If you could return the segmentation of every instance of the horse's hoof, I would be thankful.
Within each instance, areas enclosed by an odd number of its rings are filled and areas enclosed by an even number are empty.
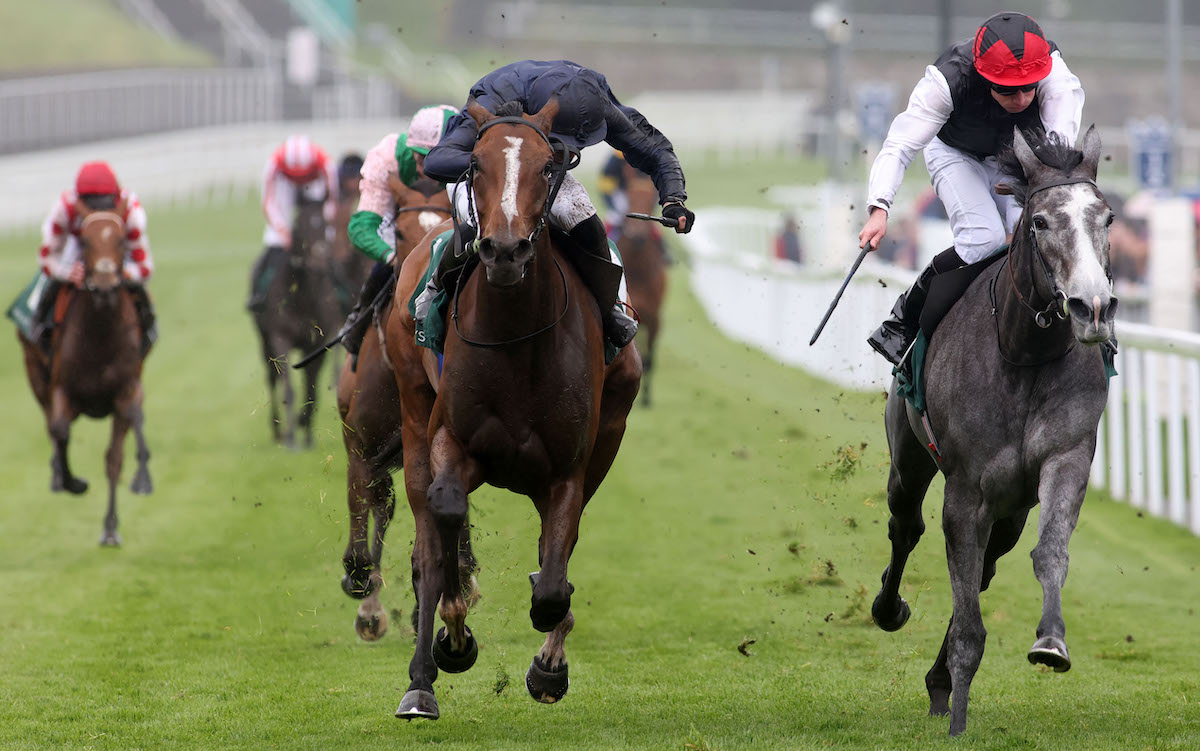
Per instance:
[[[478,645],[469,628],[464,626],[467,642],[463,650],[456,652],[452,650],[450,640],[444,626],[439,630],[433,642],[431,651],[435,663],[439,669],[448,673],[461,673],[471,668],[476,662],[478,655]]]
[[[911,610],[908,604],[903,598],[899,598],[900,606],[893,612],[887,608],[881,594],[877,596],[872,606],[872,617],[876,624],[884,631],[893,632],[903,627],[911,616]]]
[[[356,614],[355,623],[355,630],[360,639],[367,642],[375,642],[384,636],[388,627],[388,620],[385,612],[381,610],[377,613],[365,617],[360,614]]]
[[[1069,670],[1071,665],[1067,647],[1064,641],[1056,637],[1047,636],[1038,639],[1028,653],[1028,658],[1031,664],[1042,664],[1052,667],[1055,672],[1065,672]]]
[[[147,495],[153,493],[153,485],[149,473],[139,471],[131,484],[131,493]]]
[[[419,719],[437,720],[439,716],[437,702],[433,692],[420,689],[411,689],[404,696],[395,713],[395,717],[408,720]]]
[[[53,477],[51,483],[51,492],[60,492],[64,491],[70,494],[79,495],[86,493],[89,487],[88,483],[85,479],[73,476],[65,478]]]
[[[102,534],[99,543],[102,547],[119,547],[122,543],[122,539],[119,534],[115,532],[106,532]]]
[[[377,584],[375,578],[370,576],[370,572],[368,570],[366,579],[362,580],[354,577],[350,574],[344,575],[341,581],[341,586],[344,592],[352,598],[361,600],[369,596],[375,591]]]
[[[564,662],[561,668],[557,670],[550,670],[541,664],[540,657],[535,656],[527,672],[525,679],[527,689],[533,699],[541,703],[552,704],[561,700],[566,694],[569,688],[568,665]]]

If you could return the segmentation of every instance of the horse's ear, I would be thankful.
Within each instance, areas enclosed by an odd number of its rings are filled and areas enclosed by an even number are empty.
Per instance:
[[[532,116],[532,121],[536,125],[544,132],[548,134],[552,131],[553,123],[559,111],[559,103],[557,97],[551,97],[539,112]]]
[[[396,173],[388,173],[387,180],[389,190],[397,201],[402,197],[407,187]]]
[[[994,185],[994,192],[999,195],[1015,195],[1012,186],[1008,183],[998,183]]]
[[[1032,183],[1037,172],[1045,167],[1031,149],[1019,127],[1014,126],[1013,151],[1022,167],[1027,183]]]
[[[1083,159],[1082,165],[1093,180],[1097,177],[1101,148],[1101,140],[1094,124],[1089,127],[1084,137],[1082,145]]]
[[[128,208],[128,200],[125,195],[121,195],[113,210],[116,214],[124,219],[126,216]]]
[[[75,212],[81,217],[87,217],[93,210],[84,203],[81,198],[76,198],[74,205]]]
[[[486,122],[494,118],[494,115],[481,105],[472,97],[469,101],[467,107],[467,114],[470,115],[478,127],[482,127]]]

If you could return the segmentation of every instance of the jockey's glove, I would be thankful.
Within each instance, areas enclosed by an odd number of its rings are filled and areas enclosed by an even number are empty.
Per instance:
[[[662,216],[669,219],[675,220],[678,225],[678,220],[682,218],[686,218],[686,224],[682,230],[678,230],[685,234],[691,231],[693,227],[695,219],[694,213],[689,210],[680,202],[669,202],[662,207]]]

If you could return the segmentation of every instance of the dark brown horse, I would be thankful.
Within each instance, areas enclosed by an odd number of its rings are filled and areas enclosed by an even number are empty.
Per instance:
[[[254,318],[262,343],[262,351],[267,367],[272,430],[275,441],[294,448],[297,411],[294,407],[294,393],[288,373],[287,358],[293,349],[307,353],[316,349],[328,335],[337,330],[340,322],[322,202],[302,202],[298,209],[292,232],[292,247],[278,264],[267,290],[266,305]],[[306,386],[305,400],[298,410],[298,424],[305,432],[306,446],[312,446],[312,425],[319,372],[324,359],[323,353],[304,366]],[[282,401],[286,424],[281,428],[276,392],[279,380],[283,383]]]
[[[637,313],[639,325],[638,349],[643,363],[642,404],[648,407],[651,402],[650,379],[657,339],[661,324],[661,310],[667,286],[666,253],[663,239],[657,225],[649,222],[625,219],[617,241],[625,270],[630,302]],[[626,163],[625,168],[626,190],[630,212],[651,214],[656,207],[658,192],[651,178]]]
[[[372,268],[372,260],[354,248],[349,237],[348,228],[350,220],[356,209],[360,195],[356,187],[352,191],[346,182],[352,182],[355,187],[358,181],[342,181],[343,190],[339,194],[334,220],[334,236],[332,246],[332,259],[336,282],[343,294],[339,295],[339,301],[344,303],[342,312],[343,316],[348,314],[353,303],[353,296],[366,280]]]
[[[122,542],[117,530],[116,493],[124,458],[124,439],[132,426],[137,442],[138,467],[130,490],[147,495],[153,488],[147,465],[150,456],[143,431],[142,338],[133,294],[123,285],[122,270],[126,252],[123,204],[110,211],[95,211],[81,203],[76,207],[83,220],[79,237],[85,271],[83,287],[67,292],[70,298],[60,323],[54,329],[50,357],[36,344],[20,336],[30,385],[46,416],[48,432],[53,443],[51,490],[81,495],[88,489],[87,481],[72,474],[67,459],[71,423],[81,414],[94,418],[113,417],[112,435],[105,459],[110,495],[100,544],[114,546]]]
[[[382,546],[395,503],[391,473],[404,464],[400,439],[401,409],[395,378],[385,352],[382,325],[391,309],[390,300],[362,342],[356,367],[352,368],[352,358],[347,355],[339,378],[337,398],[347,456],[347,497],[350,517],[349,542],[342,560],[346,574],[341,583],[345,593],[361,601],[354,624],[359,637],[369,642],[381,638],[388,628],[387,615],[380,602]],[[429,179],[410,189],[397,179],[390,186],[398,206],[395,223],[396,259],[392,262],[399,265],[418,242],[431,230],[442,224],[450,215],[450,200],[441,185]],[[474,562],[469,560],[469,570],[474,571]],[[463,549],[470,552],[468,538]]]
[[[568,686],[564,642],[574,623],[567,569],[584,506],[600,485],[617,453],[642,372],[636,348],[626,347],[605,367],[599,306],[559,247],[566,236],[543,230],[553,183],[561,179],[560,161],[565,155],[547,137],[558,106],[554,99],[538,114],[528,117],[506,107],[498,118],[472,101],[467,109],[480,128],[469,175],[480,222],[478,248],[480,268],[462,283],[452,307],[441,375],[432,353],[414,344],[414,323],[406,304],[430,258],[428,237],[404,262],[387,331],[387,350],[400,388],[406,489],[415,524],[413,576],[419,602],[416,650],[410,665],[410,686],[395,714],[405,719],[438,717],[433,685],[439,669],[460,673],[474,664],[478,647],[465,622],[469,604],[457,549],[468,517],[468,494],[485,483],[531,497],[541,518],[540,571],[532,575],[531,619],[535,628],[549,634],[526,675],[527,690],[539,701],[554,702],[564,697]],[[434,636],[435,608],[446,626]]]

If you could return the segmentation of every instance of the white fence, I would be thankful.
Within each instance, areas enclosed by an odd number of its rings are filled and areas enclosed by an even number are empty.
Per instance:
[[[60,192],[71,185],[81,163],[96,159],[109,160],[122,184],[134,190],[142,201],[156,207],[171,203],[221,201],[257,188],[270,153],[291,133],[305,133],[326,149],[334,160],[350,149],[363,154],[389,132],[405,129],[407,120],[387,118],[374,120],[245,124],[145,136],[138,138],[87,144],[71,148],[0,157],[0,174],[4,174],[5,198],[0,203],[0,231],[12,231],[39,224]]]
[[[915,275],[910,271],[867,260],[856,275],[815,347],[807,342],[848,270],[854,249],[844,234],[818,224],[806,236],[828,241],[811,240],[810,250],[850,245],[849,252],[828,253],[837,259],[834,263],[801,265],[772,258],[772,247],[780,224],[778,211],[744,209],[707,209],[691,233],[682,237],[690,252],[692,285],[711,319],[727,335],[756,347],[778,359],[850,388],[881,390],[891,387],[891,367],[864,342]],[[1163,516],[1200,534],[1200,335],[1117,321],[1120,352],[1116,365],[1120,375],[1110,380],[1109,401],[1092,470],[1092,484],[1156,516]]]

